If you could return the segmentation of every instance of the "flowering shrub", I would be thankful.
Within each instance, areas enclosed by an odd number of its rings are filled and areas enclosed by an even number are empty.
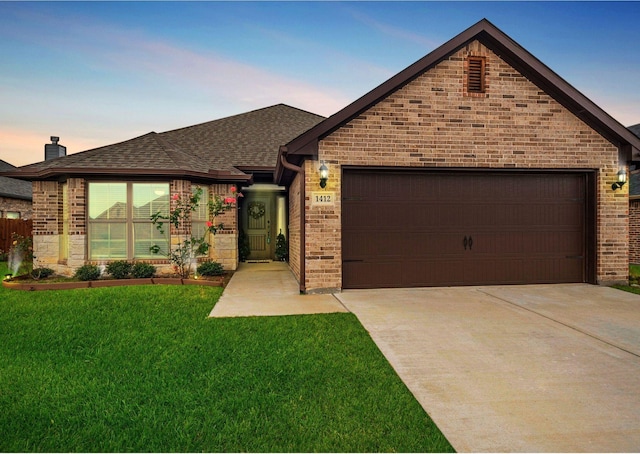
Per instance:
[[[207,233],[215,235],[217,231],[224,228],[223,224],[214,222],[217,216],[232,208],[236,204],[236,187],[230,187],[232,196],[223,198],[218,195],[208,201],[208,213],[209,219],[206,223],[206,228],[202,237],[194,237],[191,233],[177,234],[179,241],[177,246],[167,251],[162,251],[159,245],[151,246],[150,251],[155,254],[165,254],[173,265],[175,271],[183,278],[188,278],[192,270],[192,263],[198,255],[207,255],[210,245],[207,240]],[[167,217],[158,212],[150,217],[159,232],[165,234],[164,222],[168,222],[179,232],[186,232],[191,220],[191,213],[197,210],[203,193],[202,188],[198,187],[191,196],[185,199],[181,198],[179,194],[173,194],[172,199],[176,202],[175,207]]]

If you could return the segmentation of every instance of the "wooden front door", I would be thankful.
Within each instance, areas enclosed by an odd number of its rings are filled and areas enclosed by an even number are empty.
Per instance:
[[[273,234],[274,230],[274,198],[272,194],[251,193],[247,192],[242,207],[242,223],[249,242],[250,252],[248,256],[248,260],[273,260],[275,239]]]

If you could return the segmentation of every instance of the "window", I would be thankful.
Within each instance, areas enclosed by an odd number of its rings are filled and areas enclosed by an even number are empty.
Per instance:
[[[192,234],[194,238],[202,238],[206,230],[206,223],[208,220],[208,191],[206,187],[203,187],[199,203],[195,211],[192,212]],[[195,194],[198,188],[197,186],[192,186],[192,194]]]
[[[5,213],[5,217],[9,219],[20,219],[20,212],[12,211],[6,211]]]
[[[88,231],[89,259],[94,260],[158,258],[148,250],[154,244],[158,244],[163,251],[167,251],[169,244],[168,227],[164,235],[160,234],[150,219],[151,215],[159,211],[168,216],[169,204],[169,183],[141,183],[89,182],[88,197],[89,227]]]
[[[467,86],[467,92],[472,93],[485,93],[485,57],[468,57]]]

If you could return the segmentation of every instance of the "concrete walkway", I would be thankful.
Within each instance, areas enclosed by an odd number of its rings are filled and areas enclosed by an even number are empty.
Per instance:
[[[218,302],[210,313],[210,317],[272,316],[348,312],[341,302],[331,294],[313,295],[300,295],[298,284],[286,263],[282,262],[272,262],[268,263],[241,263],[238,269],[234,274]]]
[[[583,284],[364,290],[350,290],[334,295],[299,295],[297,283],[284,263],[242,264],[211,313],[212,317],[309,314],[351,311],[356,315],[400,377],[458,452],[640,452],[640,296],[608,288]]]

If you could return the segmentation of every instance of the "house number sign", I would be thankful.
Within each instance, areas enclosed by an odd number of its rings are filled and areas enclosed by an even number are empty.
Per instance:
[[[311,192],[311,206],[333,206],[335,202],[335,192]]]

